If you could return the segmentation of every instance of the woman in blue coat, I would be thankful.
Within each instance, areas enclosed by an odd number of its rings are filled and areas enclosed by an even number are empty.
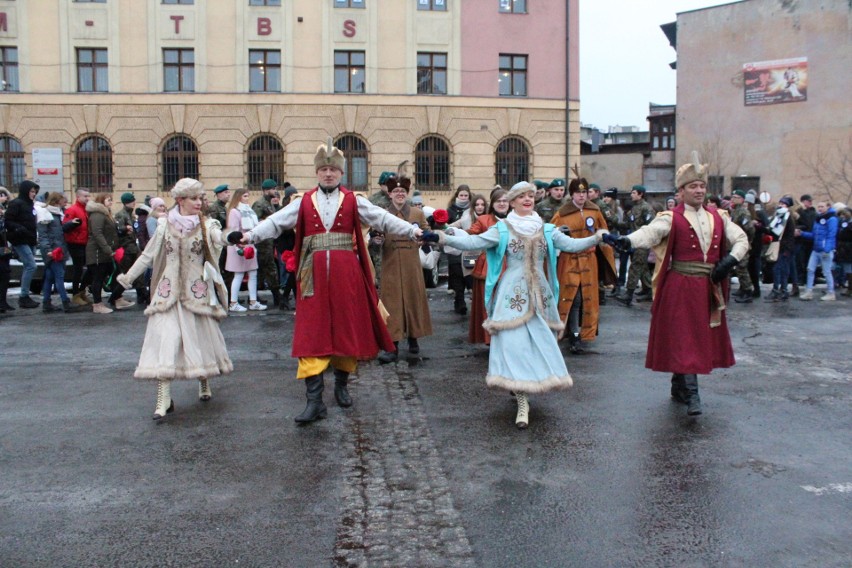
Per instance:
[[[518,407],[516,422],[518,428],[527,428],[529,421],[528,394],[568,388],[573,384],[557,342],[557,334],[564,326],[557,310],[558,284],[556,273],[556,251],[579,252],[597,245],[606,231],[581,239],[574,239],[562,234],[552,224],[546,224],[534,210],[535,185],[521,181],[509,190],[508,197],[512,210],[507,217],[480,235],[469,235],[458,229],[437,234],[442,243],[463,250],[486,250],[489,270],[486,278],[485,299],[487,318],[483,326],[492,336],[486,384],[490,387],[505,389],[515,393]],[[504,257],[506,261],[505,274],[500,275]]]
[[[800,296],[800,300],[812,300],[816,267],[820,263],[827,285],[827,293],[820,298],[824,301],[834,301],[836,298],[834,290],[834,281],[832,269],[837,240],[838,222],[835,211],[827,201],[821,201],[817,203],[817,216],[814,222],[812,231],[797,231],[797,235],[813,241],[813,248],[808,261],[807,270],[807,290]]]

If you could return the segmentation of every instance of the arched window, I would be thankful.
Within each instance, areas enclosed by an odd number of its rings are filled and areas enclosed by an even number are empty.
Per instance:
[[[113,192],[113,152],[110,144],[104,137],[97,135],[91,135],[81,140],[77,146],[75,152],[76,188],[84,187],[93,192]]]
[[[19,141],[12,136],[0,136],[0,168],[0,184],[10,190],[14,196],[13,188],[26,177],[25,161],[23,149]]]
[[[451,189],[450,178],[450,152],[448,144],[440,137],[432,135],[421,139],[415,147],[415,187],[420,190],[432,190],[445,191]]]
[[[519,181],[528,181],[530,169],[529,149],[525,141],[517,137],[507,137],[498,144],[495,154],[495,173],[496,183],[507,189]]]
[[[341,183],[347,188],[353,191],[368,191],[369,187],[368,172],[369,153],[365,142],[359,136],[352,134],[348,134],[342,136],[335,141],[335,146],[342,151],[346,159],[346,169]]]
[[[162,149],[163,190],[171,189],[179,179],[187,177],[196,179],[200,178],[199,167],[198,150],[194,141],[186,135],[175,135],[167,140]]]
[[[252,190],[260,190],[262,183],[265,179],[272,179],[281,184],[285,181],[285,163],[283,146],[277,138],[267,133],[256,137],[249,142],[247,150],[248,183],[247,187]]]

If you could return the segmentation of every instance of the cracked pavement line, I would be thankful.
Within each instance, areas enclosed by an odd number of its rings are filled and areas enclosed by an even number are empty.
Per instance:
[[[370,395],[380,399],[372,402],[382,411],[368,416],[357,411],[348,415],[346,433],[346,454],[344,460],[343,510],[337,533],[333,558],[333,566],[375,566],[462,567],[475,566],[472,549],[451,495],[449,482],[443,471],[439,453],[430,434],[418,389],[406,363],[395,365],[364,365],[359,370],[360,378],[349,385],[357,405],[361,388],[370,390]]]

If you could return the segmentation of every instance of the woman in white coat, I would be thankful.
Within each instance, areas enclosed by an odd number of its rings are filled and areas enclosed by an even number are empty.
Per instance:
[[[230,312],[261,311],[266,310],[267,306],[257,301],[258,262],[255,249],[252,245],[230,245],[227,249],[227,255],[225,269],[233,274],[230,295]],[[249,204],[250,196],[248,189],[242,188],[234,190],[227,209],[227,233],[238,231],[245,233],[254,228],[258,223],[258,217]],[[237,301],[243,279],[248,274],[249,307],[246,308]]]

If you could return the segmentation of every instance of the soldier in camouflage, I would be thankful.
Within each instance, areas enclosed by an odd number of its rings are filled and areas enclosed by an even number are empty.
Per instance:
[[[548,186],[547,191],[547,195],[535,206],[535,210],[545,223],[549,223],[556,213],[565,203],[564,199],[566,183],[564,179],[558,178],[552,181]]]
[[[223,230],[227,227],[227,205],[231,195],[231,192],[227,184],[221,184],[214,189],[214,199],[208,208],[206,214],[209,218],[218,220]],[[219,260],[219,265],[221,273],[226,283],[227,288],[230,289],[231,280],[233,274],[225,270],[225,262],[227,255],[227,247],[223,247]]]
[[[632,253],[625,292],[615,298],[621,303],[629,307],[632,303],[634,294],[637,284],[641,282],[642,290],[640,294],[636,296],[636,300],[651,299],[651,275],[648,264],[648,257],[650,250],[646,248],[636,248]],[[655,212],[645,199],[646,187],[639,185],[634,185],[631,192],[631,198],[633,205],[631,211],[620,228],[633,232],[650,223],[655,217]]]
[[[731,198],[732,210],[731,220],[746,233],[751,243],[756,230],[752,216],[745,202],[746,193],[741,190],[735,190]],[[741,303],[751,303],[753,299],[754,286],[751,280],[748,269],[748,254],[747,256],[736,265],[736,275],[740,284],[738,292],[733,295],[736,302]]]
[[[381,189],[367,197],[370,202],[380,208],[387,209],[392,203],[389,194],[390,191],[399,185],[398,180],[398,176],[395,172],[385,171],[380,174],[378,182]],[[384,239],[384,234],[378,231],[371,230],[368,245],[368,250],[374,268],[375,276],[375,284],[377,288],[380,286],[381,272],[382,254]]]
[[[278,268],[274,250],[274,239],[266,239],[255,244],[258,263],[258,288],[260,289],[264,283],[271,292],[275,306],[280,306],[281,298],[278,275]],[[278,193],[278,182],[272,179],[266,179],[262,183],[263,196],[251,205],[260,222],[264,220],[280,209],[280,197]]]

